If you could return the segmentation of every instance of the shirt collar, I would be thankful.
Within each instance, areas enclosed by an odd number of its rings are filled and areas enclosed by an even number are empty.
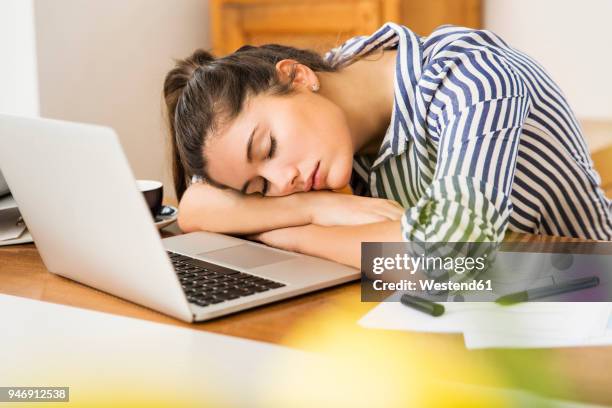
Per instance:
[[[423,57],[423,39],[407,28],[389,21],[370,36],[360,36],[352,38],[340,46],[333,49],[325,55],[324,59],[336,68],[348,66],[358,58],[366,55],[380,48],[385,49],[397,48],[394,100],[391,121],[379,149],[378,153],[371,166],[371,171],[384,162],[392,155],[401,155],[406,149],[409,135],[414,135],[414,126],[413,117],[416,107],[416,87],[422,71]]]

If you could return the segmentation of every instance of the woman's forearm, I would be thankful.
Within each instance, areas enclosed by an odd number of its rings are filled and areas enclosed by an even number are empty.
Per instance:
[[[298,245],[299,252],[327,259],[357,268],[361,268],[361,242],[401,242],[402,240],[400,220],[350,226],[338,226],[322,227],[314,225],[307,227],[311,229],[311,233],[306,232],[300,239]]]
[[[229,234],[247,234],[286,227],[304,225],[310,223],[310,217],[306,207],[303,202],[305,193],[298,193],[281,197],[267,197],[242,195],[232,190],[222,190],[206,184],[199,183],[191,186],[187,189],[180,202],[178,224],[181,230],[188,232],[201,230]]]
[[[318,257],[344,264],[359,269],[361,260],[361,242],[401,242],[402,238],[400,220],[394,220],[360,225],[336,226],[322,226],[313,224],[273,230],[260,233],[250,237],[266,244],[274,247]]]

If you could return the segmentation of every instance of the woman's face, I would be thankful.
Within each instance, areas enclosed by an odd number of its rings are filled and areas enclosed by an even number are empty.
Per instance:
[[[260,193],[270,196],[282,196],[304,191],[342,188],[348,184],[352,168],[353,146],[345,116],[339,107],[323,96],[302,88],[288,95],[276,96],[261,94],[247,99],[241,113],[232,121],[212,135],[205,144],[204,151],[209,176],[216,182],[247,194]]]

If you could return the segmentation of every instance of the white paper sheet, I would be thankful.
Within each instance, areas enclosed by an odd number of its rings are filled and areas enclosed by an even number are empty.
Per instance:
[[[562,336],[556,337],[547,336],[545,337],[539,337],[535,335],[504,337],[496,333],[486,332],[471,332],[464,333],[464,339],[467,349],[500,348],[541,348],[564,347],[580,347],[597,346],[612,345],[612,330],[607,330],[602,336],[589,337],[581,339],[577,339]]]
[[[510,306],[500,306],[494,303],[482,302],[445,302],[446,313],[438,318],[409,308],[397,301],[383,302],[373,309],[358,322],[363,327],[370,328],[443,333],[463,333],[467,348],[508,347],[557,347],[571,345],[589,344],[597,339],[602,342],[608,341],[606,327],[611,311],[610,304],[590,302],[574,303],[551,302],[527,303]]]
[[[505,337],[493,332],[468,332],[464,333],[465,346],[469,349],[487,348],[520,347],[524,348],[555,347],[601,346],[612,345],[612,308],[611,304],[601,303],[593,303],[593,305],[598,305],[603,316],[607,316],[607,326],[602,334],[595,326],[591,334],[577,341],[567,336],[561,336],[555,337],[551,336],[543,337],[538,337],[527,333],[521,336]],[[607,309],[605,305],[608,305]]]

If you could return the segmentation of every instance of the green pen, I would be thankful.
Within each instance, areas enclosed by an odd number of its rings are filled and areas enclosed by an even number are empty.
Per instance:
[[[403,294],[400,299],[401,303],[416,310],[426,313],[435,317],[440,316],[444,313],[445,309],[443,305],[432,301],[415,296],[406,294]]]
[[[600,282],[597,276],[575,279],[564,283],[531,289],[510,294],[499,297],[495,302],[502,305],[509,305],[559,294],[566,293],[598,286]]]

